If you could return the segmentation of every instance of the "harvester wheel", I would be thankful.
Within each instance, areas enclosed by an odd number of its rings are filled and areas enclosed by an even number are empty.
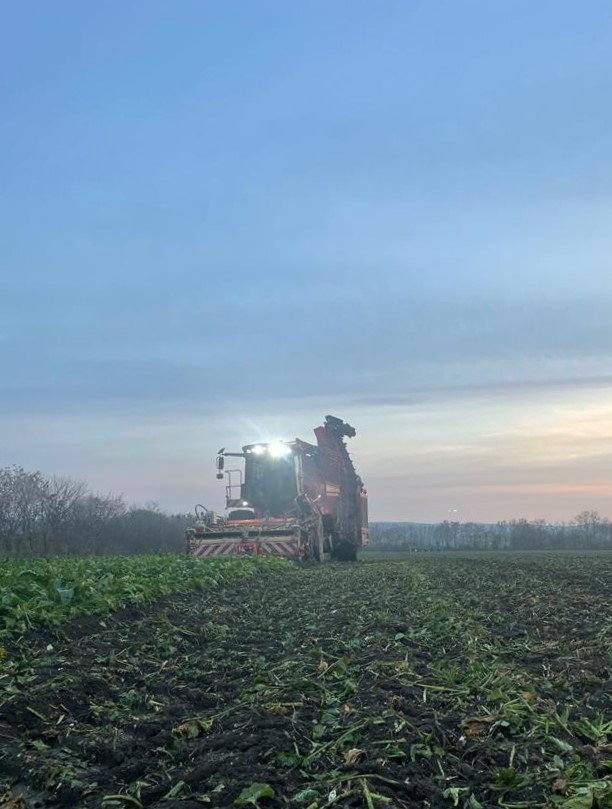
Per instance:
[[[355,545],[346,539],[340,539],[335,535],[332,549],[331,558],[337,561],[349,562],[357,560],[357,549]]]

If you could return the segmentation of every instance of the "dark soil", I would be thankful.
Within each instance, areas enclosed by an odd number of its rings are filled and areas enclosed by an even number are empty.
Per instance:
[[[258,806],[423,807],[489,807],[501,804],[543,805],[554,795],[562,803],[579,784],[605,782],[612,773],[604,762],[612,758],[612,731],[605,731],[605,719],[612,720],[611,675],[612,560],[596,557],[428,556],[400,560],[328,565],[265,574],[219,590],[166,599],[149,608],[130,608],[110,617],[77,619],[56,632],[33,633],[6,651],[0,709],[0,775],[7,805],[26,807],[230,807],[253,782],[271,786],[275,796],[259,798]]]

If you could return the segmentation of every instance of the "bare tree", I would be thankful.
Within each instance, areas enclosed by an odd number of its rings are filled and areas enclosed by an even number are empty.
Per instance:
[[[29,472],[18,467],[0,469],[0,554],[11,556],[24,556],[58,554],[127,553],[178,550],[183,548],[184,529],[191,519],[183,515],[171,516],[162,513],[156,505],[128,509],[122,497],[115,495],[102,495],[91,493],[83,482],[65,477],[45,477],[39,472]]]

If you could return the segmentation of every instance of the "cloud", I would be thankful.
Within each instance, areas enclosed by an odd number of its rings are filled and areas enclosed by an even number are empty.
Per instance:
[[[1,389],[3,410],[61,406],[94,409],[101,403],[116,405],[194,401],[194,407],[209,407],[211,403],[236,397],[254,402],[266,397],[331,396],[382,404],[475,391],[531,388],[604,383],[610,378],[609,347],[612,341],[608,299],[536,302],[527,305],[479,300],[444,301],[372,298],[343,302],[341,288],[335,297],[300,306],[291,301],[281,304],[261,299],[236,302],[230,310],[195,300],[179,313],[170,299],[164,316],[160,307],[145,314],[90,301],[56,326],[49,312],[24,329],[5,323],[4,338],[10,340],[11,351],[5,351]]]
[[[582,508],[595,508],[609,515],[612,487],[612,407],[609,403],[612,384],[598,386],[542,388],[521,392],[448,400],[438,400],[414,407],[390,407],[385,409],[384,426],[378,432],[380,451],[365,456],[369,470],[368,483],[373,494],[372,511],[376,514],[394,514],[396,519],[409,519],[412,514],[424,520],[442,520],[455,508],[462,519],[487,521],[521,516],[569,519]]]

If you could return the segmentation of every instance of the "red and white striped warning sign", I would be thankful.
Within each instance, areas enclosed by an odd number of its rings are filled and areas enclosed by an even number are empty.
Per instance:
[[[208,557],[218,555],[252,555],[267,554],[285,556],[298,556],[298,544],[297,540],[285,539],[287,540],[239,541],[191,540],[189,544],[189,554],[198,557]]]

